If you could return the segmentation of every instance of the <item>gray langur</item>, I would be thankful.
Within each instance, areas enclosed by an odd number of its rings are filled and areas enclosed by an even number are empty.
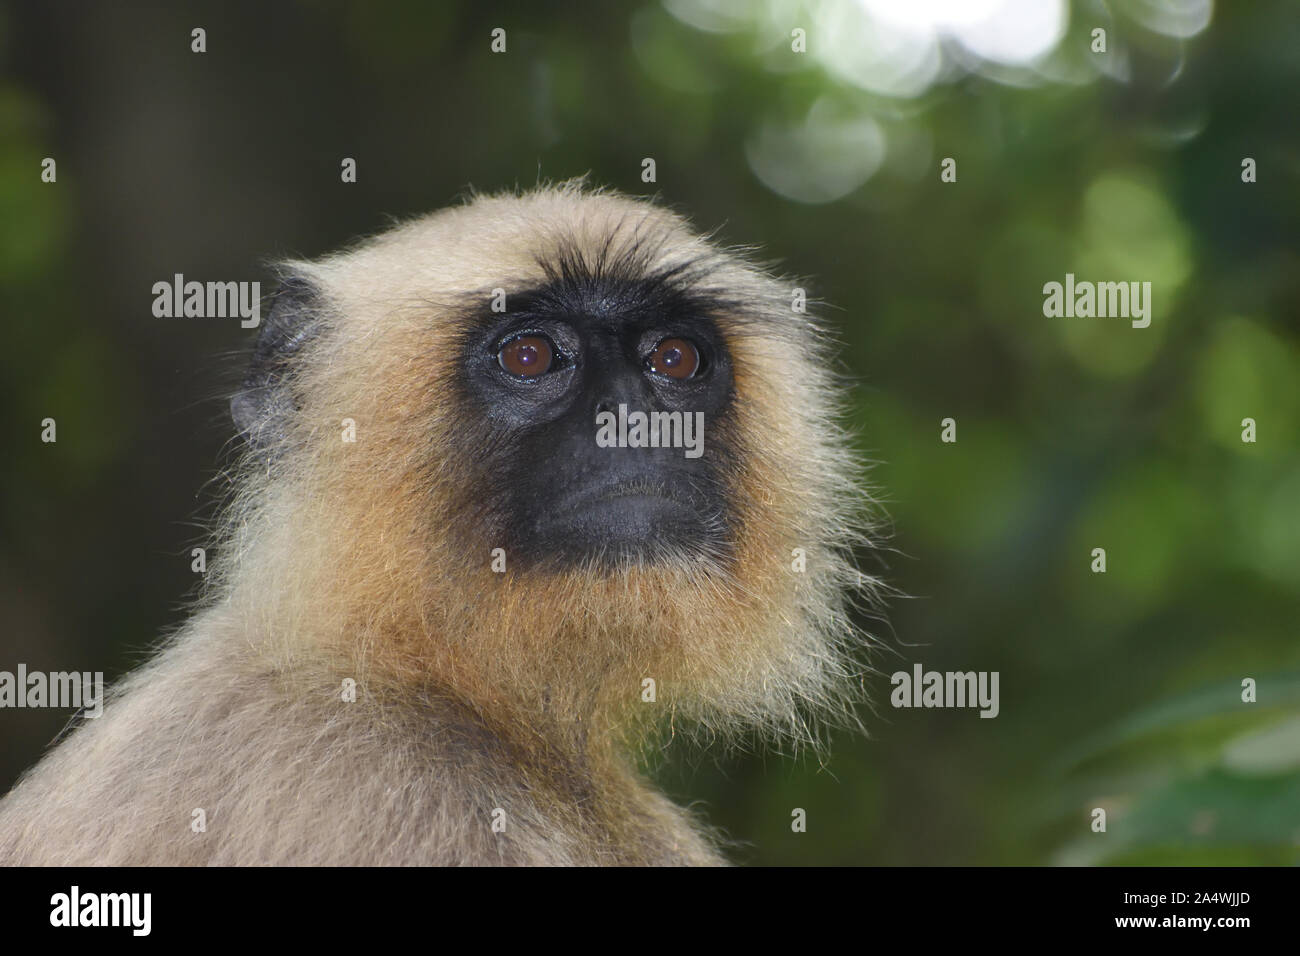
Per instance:
[[[636,756],[666,733],[817,744],[822,726],[850,721],[861,689],[860,635],[849,615],[856,596],[871,600],[878,582],[857,570],[852,552],[867,541],[871,506],[839,417],[841,385],[830,369],[824,332],[791,305],[792,289],[739,252],[722,249],[661,206],[572,182],[516,195],[478,196],[315,262],[289,262],[231,409],[244,441],[204,592],[193,615],[154,658],[111,692],[100,719],[82,721],[0,803],[0,863],[16,864],[721,864],[720,838],[644,780]]]

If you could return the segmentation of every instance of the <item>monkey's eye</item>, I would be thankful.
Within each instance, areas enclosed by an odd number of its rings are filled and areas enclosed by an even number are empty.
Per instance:
[[[512,375],[523,378],[532,378],[545,374],[552,366],[554,351],[549,340],[541,335],[525,335],[511,340],[500,347],[497,356],[501,368]]]
[[[689,340],[678,338],[667,338],[658,343],[646,360],[651,371],[679,380],[688,379],[695,375],[701,364],[699,351]]]

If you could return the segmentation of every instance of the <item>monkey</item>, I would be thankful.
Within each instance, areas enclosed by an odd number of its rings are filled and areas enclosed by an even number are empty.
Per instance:
[[[111,689],[102,716],[73,728],[0,802],[0,862],[11,865],[725,865],[729,838],[654,788],[641,764],[672,738],[817,751],[829,728],[858,725],[868,639],[854,610],[877,602],[881,581],[858,570],[857,555],[874,545],[874,500],[844,421],[844,384],[828,328],[792,303],[792,286],[745,248],[727,248],[661,203],[592,186],[583,179],[478,195],[314,261],[285,261],[231,409],[241,447],[226,473],[232,490],[214,529],[215,552],[192,613],[151,660]],[[682,447],[679,423],[703,422],[694,447]]]

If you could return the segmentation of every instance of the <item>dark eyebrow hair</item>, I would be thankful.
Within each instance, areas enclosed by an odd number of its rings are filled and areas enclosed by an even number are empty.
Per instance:
[[[599,247],[589,251],[572,240],[562,242],[552,251],[535,258],[546,278],[544,282],[515,294],[543,311],[575,311],[595,315],[613,315],[631,312],[659,312],[706,313],[720,305],[719,296],[708,291],[706,282],[717,267],[715,258],[705,255],[658,267],[655,263],[668,237],[649,238],[639,233],[616,244],[616,237],[611,233]]]
[[[808,322],[788,321],[762,289],[736,285],[726,274],[736,261],[735,254],[712,249],[664,263],[664,251],[674,236],[663,229],[633,231],[613,229],[600,241],[583,240],[573,234],[553,236],[533,258],[542,275],[503,277],[491,287],[460,294],[459,320],[467,335],[513,317],[521,320],[583,315],[613,320],[639,316],[660,316],[710,329],[725,338],[755,335],[797,342],[806,340]],[[493,289],[507,291],[507,314],[490,311]]]
[[[655,263],[668,238],[620,237],[611,235],[595,248],[585,247],[572,238],[553,243],[550,250],[534,257],[542,276],[495,282],[494,287],[506,290],[509,317],[540,317],[578,315],[615,319],[641,315],[663,315],[686,321],[695,320],[713,325],[716,317],[732,303],[708,282],[721,264],[717,255],[706,254],[664,265]],[[481,289],[462,297],[462,317],[473,328],[495,323],[507,316],[490,311],[491,290]]]
[[[622,319],[637,316],[666,316],[712,322],[722,302],[709,292],[679,285],[658,276],[631,278],[599,275],[582,277],[577,281],[552,280],[520,290],[509,296],[509,314],[517,316],[530,315],[534,317],[584,315],[599,319]]]

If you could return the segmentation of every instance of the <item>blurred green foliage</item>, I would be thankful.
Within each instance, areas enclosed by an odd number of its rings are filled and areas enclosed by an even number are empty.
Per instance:
[[[0,511],[0,667],[125,671],[184,613],[189,558],[230,431],[222,406],[245,338],[236,324],[161,322],[150,315],[151,283],[174,274],[267,281],[269,257],[320,254],[397,216],[444,206],[467,184],[493,189],[582,173],[633,193],[656,193],[729,242],[759,244],[793,273],[813,276],[857,388],[853,421],[892,521],[891,551],[863,559],[903,592],[877,633],[868,740],[838,733],[829,759],[673,751],[660,779],[746,845],[739,856],[756,863],[1294,863],[1300,860],[1300,250],[1300,125],[1296,121],[1300,9],[1285,0],[1217,5],[1205,29],[1162,26],[1160,16],[1209,4],[1074,3],[1052,56],[1022,66],[992,64],[939,43],[949,67],[905,94],[883,90],[853,51],[875,49],[858,11],[802,4],[481,5],[406,3],[15,5],[0,10],[0,300],[8,338],[0,354],[8,436]],[[933,670],[999,670],[1002,713],[992,721],[958,710],[892,710],[888,675],[916,661]],[[1044,318],[1041,286],[1070,272],[1083,279],[1151,281],[1153,323]],[[67,715],[25,711],[4,714],[0,782],[30,765]],[[1091,57],[1088,36],[1098,22],[1108,27],[1112,60]],[[810,24],[807,57],[789,53],[789,24]],[[359,183],[339,185],[340,157],[358,158]],[[509,54],[488,54],[488,32],[508,28]],[[39,443],[39,421],[58,419],[58,445]],[[207,27],[208,53],[189,53],[189,30]],[[58,158],[58,184],[39,182],[44,156]],[[957,158],[958,182],[940,182],[939,160]],[[938,441],[944,417],[958,420],[957,444]],[[644,156],[657,159],[657,184],[639,181]],[[808,832],[790,832],[792,808],[808,810]],[[1089,571],[1094,547],[1107,549],[1107,573]],[[1240,181],[1245,156],[1258,161],[1258,183]],[[1245,677],[1258,681],[1258,704],[1241,703]],[[1107,833],[1090,831],[1094,807],[1107,809]],[[1245,417],[1257,420],[1258,442],[1240,441]]]

